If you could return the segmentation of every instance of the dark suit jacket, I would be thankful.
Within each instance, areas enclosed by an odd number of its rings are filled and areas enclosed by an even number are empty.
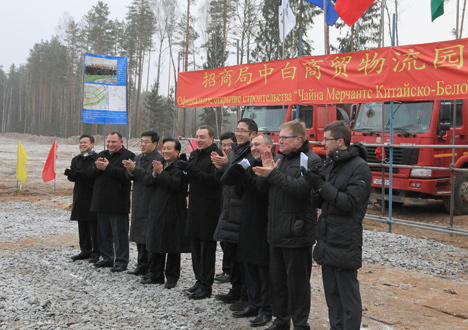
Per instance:
[[[124,173],[128,170],[122,165],[122,160],[134,159],[135,154],[123,147],[118,151],[111,155],[107,149],[98,154],[98,158],[104,158],[108,159],[109,163],[107,167],[104,171],[98,170],[95,164],[89,173],[96,178],[93,191],[93,196],[91,204],[91,210],[97,212],[109,213],[126,214],[130,213],[130,197],[131,183]]]

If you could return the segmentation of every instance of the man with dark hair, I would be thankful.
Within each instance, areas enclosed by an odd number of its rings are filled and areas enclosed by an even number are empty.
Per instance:
[[[223,251],[223,255],[222,268],[223,272],[216,275],[214,280],[220,283],[225,283],[230,281],[231,277],[231,272],[233,265],[236,261],[236,256],[231,253],[232,251],[225,249],[225,242],[220,242],[220,245]],[[237,142],[236,135],[232,132],[225,132],[220,136],[221,148],[224,155],[228,156],[232,153],[233,149],[232,150],[232,145]]]
[[[336,121],[325,126],[323,143],[327,151],[327,157],[325,161],[325,176],[315,169],[303,170],[306,179],[314,191],[322,200],[321,207],[322,211],[318,222],[317,233],[317,243],[313,252],[313,256],[317,263],[322,265],[322,277],[327,305],[329,310],[329,320],[331,329],[343,329],[356,330],[360,329],[362,314],[362,306],[357,271],[362,265],[362,237],[363,233],[362,222],[367,209],[368,200],[370,196],[372,175],[367,162],[367,151],[361,143],[357,142],[350,146],[351,131],[348,125],[343,121]]]
[[[144,284],[159,283],[165,283],[165,288],[170,289],[175,287],[180,275],[181,253],[186,253],[190,251],[189,243],[185,236],[186,221],[187,215],[187,183],[183,177],[182,171],[174,166],[174,162],[178,159],[181,150],[181,146],[180,142],[172,138],[167,138],[163,140],[163,150],[164,162],[153,161],[153,170],[152,177],[153,191],[150,203],[150,220],[148,225],[147,244],[147,248],[151,253],[150,274],[140,282]]]
[[[315,242],[315,228],[317,213],[317,206],[310,193],[312,189],[301,174],[301,164],[306,163],[309,169],[321,165],[320,157],[310,150],[310,145],[306,138],[305,124],[296,119],[281,125],[279,137],[279,154],[274,161],[270,151],[266,151],[262,157],[262,166],[254,167],[254,172],[265,179],[265,183],[269,184],[268,239],[270,246],[270,273],[271,297],[273,314],[276,318],[269,330],[289,330],[291,318],[295,329],[310,329],[308,322],[311,301],[310,280],[312,264],[312,247]]]
[[[221,135],[220,140],[221,144],[221,148],[224,153],[224,154],[228,155],[233,151],[232,148],[232,144],[236,143],[237,141],[235,134],[232,132],[226,132]]]
[[[74,182],[73,199],[73,205],[70,219],[78,221],[79,243],[81,252],[77,255],[71,257],[73,261],[87,259],[92,263],[98,261],[100,254],[99,249],[96,214],[95,212],[90,211],[90,206],[93,192],[94,178],[90,177],[87,172],[89,168],[92,168],[97,158],[97,154],[94,151],[94,137],[89,135],[83,134],[79,140],[79,146],[80,154],[76,156],[72,159],[70,169],[66,169],[64,174],[67,176],[68,180]]]
[[[146,184],[151,178],[153,166],[152,164],[154,160],[160,161],[164,161],[163,157],[157,149],[159,138],[158,134],[153,131],[148,131],[141,134],[140,145],[140,149],[142,153],[135,157],[134,162],[130,159],[122,161],[123,165],[127,170],[126,175],[129,180],[133,180],[132,205],[132,212],[130,234],[130,241],[137,243],[138,256],[136,269],[127,273],[134,275],[143,275],[147,273],[149,264],[148,253],[146,247],[146,241],[147,227],[149,216],[149,203],[151,198],[152,188]]]
[[[129,240],[128,236],[129,222],[131,182],[126,175],[127,170],[123,165],[122,160],[133,160],[135,156],[134,153],[126,149],[123,145],[122,135],[118,132],[111,132],[107,137],[106,143],[107,149],[99,154],[94,166],[91,170],[92,175],[96,178],[91,205],[91,211],[97,212],[99,240],[99,244],[102,260],[94,264],[97,267],[112,267],[111,272],[121,272],[127,269],[129,258]]]
[[[239,232],[240,214],[240,210],[242,194],[242,184],[226,186],[223,192],[223,206],[216,230],[214,234],[214,239],[225,243],[225,253],[234,256],[234,260],[231,271],[231,281],[232,287],[228,293],[216,295],[215,298],[226,303],[233,303],[239,300],[243,291],[245,296],[245,289],[243,277],[243,267],[241,263],[237,262],[237,248]],[[215,153],[212,154],[212,162],[216,167],[219,180],[227,169],[234,164],[241,163],[244,159],[251,163],[254,159],[250,151],[250,141],[257,133],[258,127],[254,120],[248,118],[244,118],[238,121],[236,132],[237,143],[233,144],[233,151],[227,158],[226,155],[222,157]],[[248,317],[253,315],[257,311],[243,310],[235,314],[235,317]]]
[[[186,230],[186,236],[190,238],[193,270],[195,275],[196,281],[194,285],[188,289],[190,299],[203,299],[211,296],[215,270],[216,248],[216,241],[213,240],[213,236],[219,217],[221,205],[221,185],[215,174],[215,167],[211,162],[210,155],[215,152],[221,155],[221,150],[213,143],[214,139],[214,129],[210,126],[204,125],[199,127],[196,133],[196,141],[198,149],[192,152],[188,161],[180,160],[176,161],[174,165],[186,172],[186,177],[189,181],[190,185],[189,194],[189,203]]]

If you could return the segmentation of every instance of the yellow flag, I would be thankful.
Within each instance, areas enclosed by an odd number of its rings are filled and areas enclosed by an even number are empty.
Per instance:
[[[26,182],[27,175],[26,166],[26,162],[28,161],[28,157],[19,139],[18,140],[18,148],[17,157],[16,174],[16,179],[24,183]]]

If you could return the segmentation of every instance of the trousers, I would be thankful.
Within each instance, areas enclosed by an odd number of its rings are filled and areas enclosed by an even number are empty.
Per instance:
[[[99,245],[102,258],[105,261],[115,262],[115,265],[125,267],[128,265],[129,257],[129,239],[128,235],[129,225],[129,219],[128,214],[120,214],[99,212],[97,215],[98,223]]]
[[[270,246],[270,273],[271,297],[273,314],[276,318],[273,324],[279,324],[290,325],[290,320],[292,320],[295,329],[310,329],[308,322],[307,323],[311,304],[311,295],[310,280],[312,265],[312,246],[296,248],[274,247]]]
[[[360,330],[362,315],[362,306],[359,286],[359,282],[357,278],[357,270],[346,270],[328,266],[322,266],[322,274],[325,297],[329,312],[329,319],[331,330]]]

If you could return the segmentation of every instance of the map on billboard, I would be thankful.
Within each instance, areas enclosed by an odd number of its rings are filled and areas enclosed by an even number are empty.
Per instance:
[[[126,91],[127,69],[127,58],[84,53],[84,89],[83,101],[82,122],[86,123],[103,124],[127,124],[127,106]]]

